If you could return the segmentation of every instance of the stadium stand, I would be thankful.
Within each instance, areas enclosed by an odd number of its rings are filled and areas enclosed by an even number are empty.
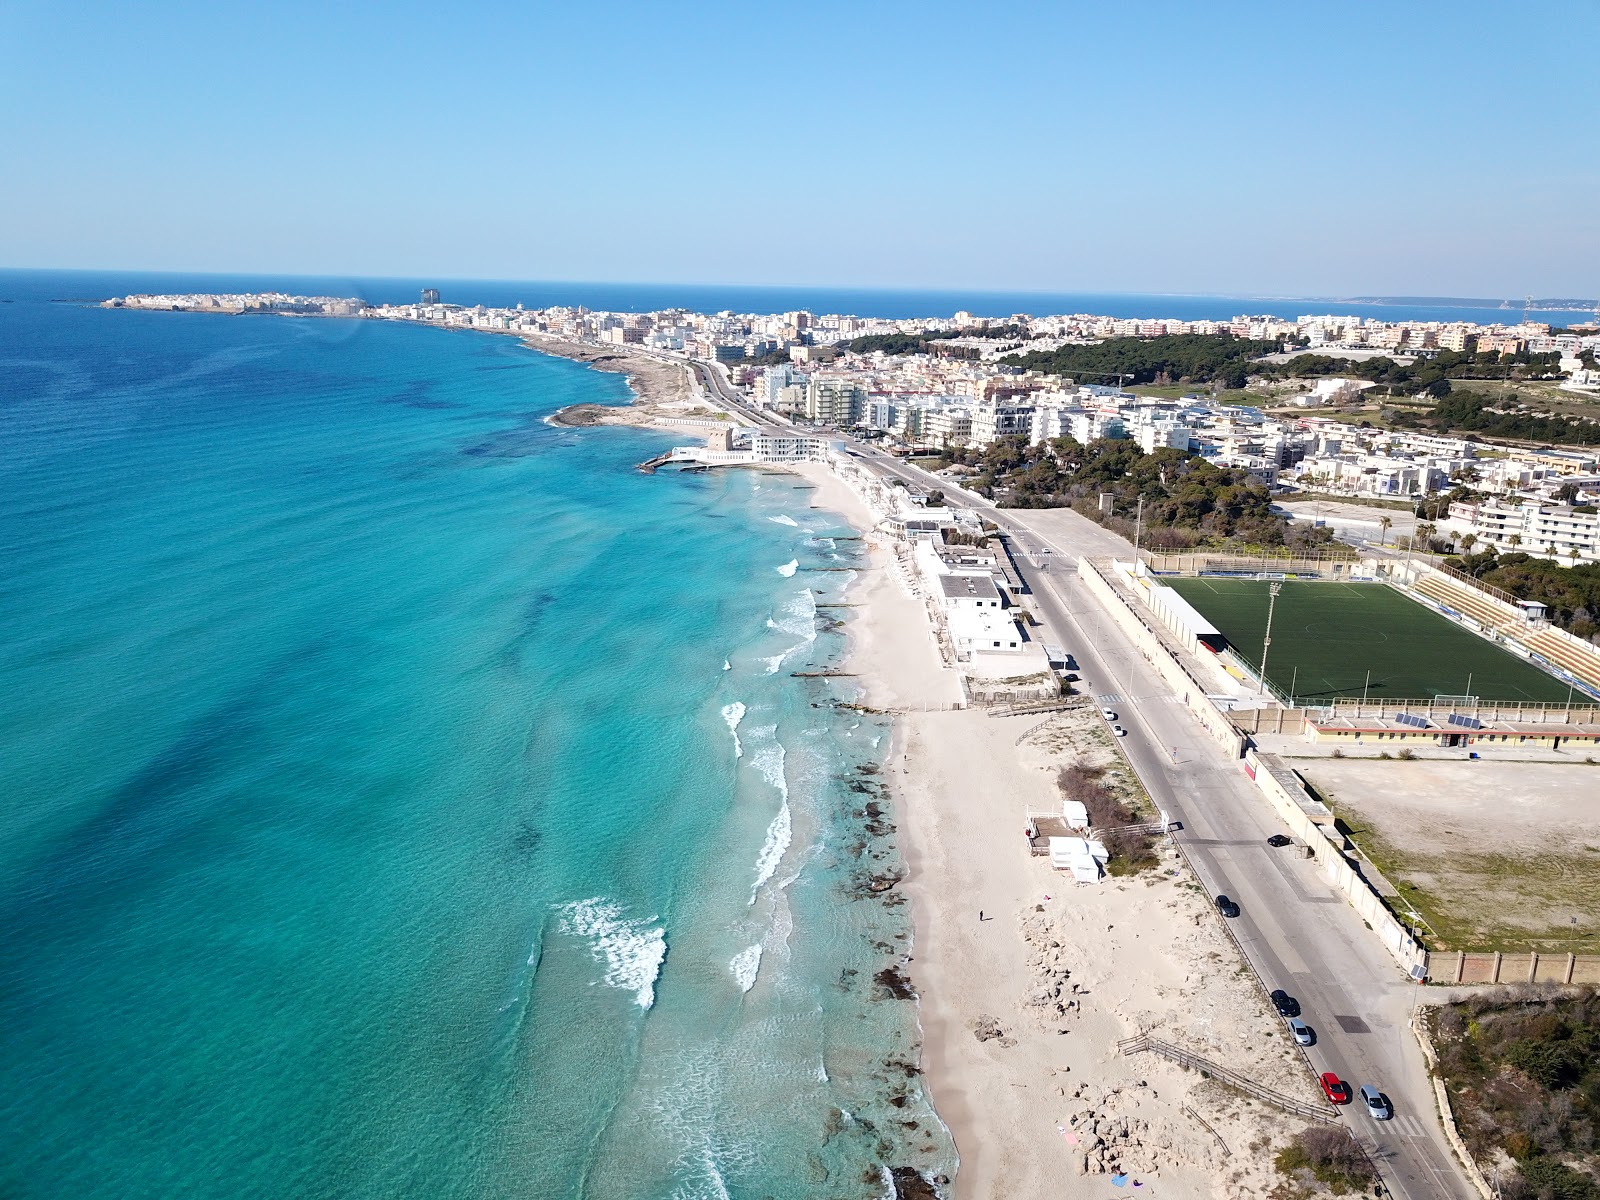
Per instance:
[[[1600,653],[1586,650],[1558,631],[1545,628],[1524,636],[1520,639],[1526,647],[1593,687],[1600,687]]]
[[[1493,599],[1469,587],[1438,574],[1425,574],[1415,583],[1415,590],[1427,598],[1472,618],[1487,630],[1498,632],[1514,632],[1526,627],[1526,619],[1520,611]]]

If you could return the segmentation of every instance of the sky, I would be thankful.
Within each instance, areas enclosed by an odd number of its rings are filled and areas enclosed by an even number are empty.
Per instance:
[[[1327,5],[1181,2],[943,3],[478,3],[68,4],[7,0],[0,7],[0,266],[342,275],[1327,296],[1593,297],[1600,292],[1600,157],[1596,127],[1600,2],[1579,0],[1524,7],[1467,0]]]

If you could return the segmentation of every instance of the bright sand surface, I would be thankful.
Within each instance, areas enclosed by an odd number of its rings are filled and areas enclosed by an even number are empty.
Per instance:
[[[1056,716],[989,717],[983,710],[943,710],[961,695],[957,675],[942,664],[923,602],[912,594],[888,534],[871,532],[878,518],[846,483],[821,464],[800,469],[816,485],[815,504],[846,516],[867,537],[871,564],[855,587],[851,663],[869,705],[895,713],[895,745],[885,775],[894,804],[916,934],[909,973],[920,995],[924,1069],[936,1108],[951,1130],[961,1159],[955,1190],[958,1197],[1115,1196],[1109,1173],[1119,1166],[1141,1183],[1138,1194],[1187,1197],[1262,1196],[1281,1181],[1271,1166],[1272,1153],[1300,1124],[1149,1054],[1121,1056],[1115,1042],[1141,1032],[1161,1037],[1304,1100],[1315,1099],[1311,1078],[1278,1019],[1269,1012],[1204,896],[1168,847],[1158,868],[1129,879],[1079,886],[1025,851],[1023,807],[1060,804],[1053,774],[1075,758],[1117,764],[1117,752],[1091,702]]]

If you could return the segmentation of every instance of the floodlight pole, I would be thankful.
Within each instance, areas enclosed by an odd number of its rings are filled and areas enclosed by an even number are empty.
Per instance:
[[[1269,608],[1263,642],[1263,650],[1260,674],[1263,691],[1268,687],[1266,670],[1271,641],[1271,632],[1275,603],[1282,589],[1282,581],[1275,581],[1269,584]]]
[[[1135,552],[1135,563],[1136,569],[1140,559],[1139,554],[1142,529],[1142,511],[1144,500],[1140,495],[1136,516],[1136,534],[1134,546]]]

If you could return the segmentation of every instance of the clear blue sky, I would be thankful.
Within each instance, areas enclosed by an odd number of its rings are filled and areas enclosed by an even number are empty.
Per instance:
[[[67,4],[9,0],[0,7],[0,266],[263,271],[324,274],[1248,293],[1592,296],[1600,292],[1599,3],[1581,0],[1532,7],[1479,2],[1219,3],[709,3]]]

